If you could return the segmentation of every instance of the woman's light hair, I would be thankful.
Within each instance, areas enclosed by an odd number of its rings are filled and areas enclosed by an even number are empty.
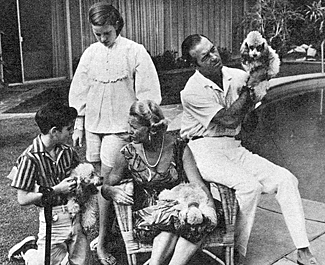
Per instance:
[[[134,102],[130,108],[130,110],[129,115],[132,116],[136,117],[138,121],[141,125],[146,126],[151,128],[152,132],[164,131],[167,129],[168,123],[164,116],[164,115],[161,109],[158,104],[151,100],[144,100],[142,101],[138,101]]]

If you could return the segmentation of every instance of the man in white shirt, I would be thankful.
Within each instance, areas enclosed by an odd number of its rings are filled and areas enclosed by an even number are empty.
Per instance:
[[[255,97],[253,89],[249,87],[248,74],[242,70],[223,66],[218,50],[210,40],[204,36],[196,34],[187,37],[182,44],[182,57],[195,66],[196,71],[189,79],[181,95],[183,110],[181,130],[181,137],[189,140],[189,146],[192,151],[201,174],[204,179],[209,182],[217,182],[235,189],[240,208],[237,225],[236,238],[236,264],[245,264],[245,257],[249,238],[254,220],[256,209],[261,193],[276,193],[276,198],[281,207],[284,218],[293,241],[298,250],[298,264],[318,264],[309,249],[309,243],[306,232],[304,215],[300,195],[298,189],[298,182],[294,175],[287,170],[249,151],[241,146],[241,142],[235,138],[240,132],[243,119],[260,99]],[[259,86],[268,86],[267,81],[263,81]],[[254,95],[254,102],[250,97]]]

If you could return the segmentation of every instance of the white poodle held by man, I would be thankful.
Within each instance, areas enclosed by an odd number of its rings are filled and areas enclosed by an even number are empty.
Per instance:
[[[254,87],[255,95],[259,98],[263,98],[266,94],[269,87],[264,85],[259,86],[260,82],[267,81],[274,77],[279,73],[280,67],[280,60],[278,55],[275,51],[267,42],[258,31],[251,31],[243,42],[241,46],[240,50],[242,61],[242,66],[246,72],[250,75],[249,84]]]

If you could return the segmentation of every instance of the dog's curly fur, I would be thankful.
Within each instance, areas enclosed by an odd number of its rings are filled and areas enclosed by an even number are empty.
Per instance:
[[[199,224],[203,222],[203,215],[210,220],[212,224],[217,225],[218,221],[216,212],[214,208],[209,205],[209,199],[207,195],[203,189],[196,184],[188,183],[183,183],[176,186],[170,190],[163,190],[159,195],[159,200],[175,200],[179,202],[178,207],[180,211],[179,215],[181,223],[195,224]]]
[[[278,55],[275,51],[267,42],[258,31],[251,31],[243,42],[240,49],[242,66],[245,71],[249,74],[249,84],[254,87],[254,92],[256,97],[260,98],[264,97],[267,92],[269,85],[262,84],[261,82],[266,81],[274,77],[278,74],[280,67],[280,60]]]
[[[98,208],[97,195],[96,195],[98,191],[96,187],[102,184],[102,180],[96,173],[94,168],[92,164],[88,163],[80,163],[77,167],[72,170],[70,176],[75,179],[77,183],[77,187],[74,195],[69,198],[67,206],[70,214],[71,218],[75,218],[76,214],[81,213],[81,224],[84,230],[87,232],[95,225],[97,216]]]
[[[278,74],[280,66],[280,60],[278,55],[275,51],[267,42],[258,31],[251,31],[243,42],[241,46],[240,50],[242,61],[242,65],[245,71],[251,74],[256,71],[263,71],[264,77],[259,81],[268,80],[274,77]]]

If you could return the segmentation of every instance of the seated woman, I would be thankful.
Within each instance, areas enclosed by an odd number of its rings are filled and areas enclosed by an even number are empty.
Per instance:
[[[216,224],[207,219],[201,224],[189,229],[179,228],[179,216],[172,210],[175,203],[158,201],[158,195],[163,190],[172,188],[184,181],[196,184],[202,188],[209,198],[208,203],[215,210],[214,203],[209,190],[203,181],[198,171],[190,149],[184,144],[183,154],[179,153],[179,143],[172,135],[166,134],[167,122],[159,106],[151,100],[137,101],[131,106],[129,116],[130,134],[132,142],[123,147],[121,151],[125,158],[120,164],[115,167],[101,189],[103,197],[122,204],[133,204],[134,218],[134,232],[136,240],[148,241],[153,240],[153,244],[150,265],[161,264],[171,257],[169,264],[175,264],[179,265],[186,264],[197,250],[207,234],[212,231]],[[116,185],[125,177],[125,169],[131,175],[135,184],[133,198]],[[151,227],[143,224],[148,214],[153,218],[159,217]]]

